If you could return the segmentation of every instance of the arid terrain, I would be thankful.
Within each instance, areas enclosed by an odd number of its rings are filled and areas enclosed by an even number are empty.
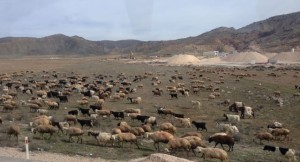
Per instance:
[[[294,85],[300,85],[300,68],[299,64],[285,65],[271,65],[231,66],[174,66],[156,65],[137,62],[128,64],[129,60],[115,59],[106,59],[102,57],[88,57],[48,59],[50,58],[0,59],[0,73],[8,76],[12,80],[3,80],[0,94],[4,94],[3,89],[6,83],[13,81],[19,81],[30,84],[29,80],[41,81],[52,80],[58,83],[59,79],[67,79],[72,76],[88,77],[84,84],[92,83],[99,75],[103,76],[103,82],[116,81],[112,90],[112,94],[116,92],[121,85],[120,76],[124,76],[127,82],[131,82],[130,88],[136,88],[136,92],[126,94],[125,98],[115,101],[107,97],[103,105],[103,109],[122,111],[128,108],[140,108],[142,115],[156,116],[158,125],[164,122],[171,122],[178,128],[174,136],[179,137],[187,132],[197,131],[195,127],[185,128],[172,116],[159,116],[154,105],[165,106],[177,113],[181,113],[192,120],[206,122],[208,131],[199,131],[203,136],[207,147],[213,147],[215,143],[208,143],[207,138],[214,133],[221,132],[216,126],[216,122],[226,122],[223,113],[236,114],[229,111],[228,107],[220,104],[228,98],[231,102],[240,101],[253,108],[255,112],[255,118],[243,119],[235,125],[239,128],[239,134],[235,136],[234,152],[228,152],[229,161],[236,162],[265,162],[270,161],[279,162],[285,158],[281,155],[263,151],[263,145],[256,139],[254,134],[263,131],[268,131],[267,125],[275,121],[282,123],[284,127],[290,130],[289,140],[262,141],[265,144],[296,149],[297,158],[299,159],[300,144],[299,139],[300,133],[299,129],[300,123],[300,101],[299,90],[295,89]],[[0,116],[4,123],[0,127],[0,146],[19,148],[24,151],[24,137],[28,135],[31,151],[42,151],[72,155],[78,155],[109,160],[126,160],[145,157],[157,152],[150,140],[140,138],[140,150],[126,142],[123,148],[116,146],[108,146],[97,145],[96,140],[85,133],[83,137],[83,143],[70,142],[67,135],[59,133],[54,135],[48,141],[49,136],[45,134],[45,140],[40,135],[31,133],[29,125],[33,118],[40,114],[30,111],[29,107],[22,106],[21,101],[27,101],[33,97],[37,97],[36,90],[30,95],[16,89],[14,84],[9,91],[17,92],[17,97],[13,99],[19,105],[11,112],[4,112],[0,107]],[[79,106],[76,101],[84,97],[79,92],[73,92],[68,97],[70,101],[60,104],[59,110],[49,110],[49,114],[59,121],[63,120],[68,111],[73,110]],[[94,123],[92,130],[110,132],[120,121],[111,116],[106,118],[98,117]],[[184,88],[189,89],[189,96],[183,96],[177,92],[178,99],[170,97],[167,86],[177,86],[184,83]],[[20,125],[21,131],[18,142],[14,136],[8,139],[5,130],[11,122]],[[194,155],[191,151],[187,156],[184,150],[179,150],[171,155],[194,161],[203,161],[200,154]],[[201,80],[203,86],[198,93],[193,93],[191,80]],[[126,97],[142,97],[142,104],[131,104]],[[280,97],[284,103],[280,108],[275,100],[274,91],[280,91]],[[141,126],[142,122],[125,117],[125,121],[132,126]],[[160,96],[154,96],[152,92],[157,88],[162,89],[164,93]],[[201,102],[201,109],[196,108],[192,105],[191,100],[197,100]],[[209,95],[216,92],[221,94],[214,99],[208,99]],[[135,76],[143,76],[140,82],[133,82]],[[161,83],[153,86],[155,76]],[[63,91],[63,87],[56,87],[55,89]],[[56,98],[45,98],[56,101],[60,101]],[[93,103],[93,99],[89,98],[89,105]],[[166,144],[161,144],[161,148],[165,148]],[[84,126],[84,131],[91,129]],[[57,79],[52,75],[58,74]],[[206,87],[213,87],[214,91]],[[41,107],[47,109],[46,104]],[[79,117],[86,117],[80,113]],[[155,125],[154,130],[159,130]],[[78,123],[75,127],[81,127]],[[142,89],[137,87],[143,85]],[[226,151],[228,146],[224,145]],[[98,83],[99,87],[104,86]],[[207,161],[217,161],[208,159]]]

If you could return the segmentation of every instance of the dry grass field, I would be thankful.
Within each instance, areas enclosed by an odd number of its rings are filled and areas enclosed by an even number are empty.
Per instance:
[[[245,68],[229,67],[199,67],[195,68],[191,66],[155,66],[144,64],[126,64],[120,60],[109,61],[94,57],[85,58],[45,59],[0,59],[0,74],[6,73],[11,74],[15,72],[19,73],[23,72],[24,76],[13,77],[12,80],[20,80],[25,83],[31,78],[38,81],[43,81],[42,75],[49,74],[56,72],[64,73],[68,76],[78,75],[88,77],[86,83],[92,82],[98,74],[106,75],[105,81],[115,80],[119,74],[124,73],[130,83],[136,75],[143,75],[148,76],[140,82],[132,83],[131,88],[135,87],[139,84],[143,84],[144,88],[137,88],[137,92],[127,95],[133,97],[140,96],[143,100],[143,104],[131,104],[126,98],[115,102],[107,99],[104,104],[104,109],[116,110],[121,111],[127,108],[140,108],[144,115],[157,116],[158,124],[167,121],[173,122],[178,129],[175,135],[179,136],[189,131],[196,131],[196,127],[188,128],[182,128],[171,116],[165,117],[159,117],[154,105],[166,106],[178,113],[183,113],[192,120],[206,121],[208,130],[200,132],[207,138],[213,133],[220,132],[216,127],[216,122],[224,121],[223,113],[230,113],[227,106],[222,106],[220,103],[227,99],[233,101],[241,101],[255,109],[256,119],[242,119],[237,125],[240,133],[234,146],[234,151],[229,153],[229,161],[236,162],[259,162],[282,161],[283,157],[273,153],[263,151],[263,145],[253,141],[255,132],[267,131],[267,125],[275,121],[283,123],[285,127],[291,130],[290,140],[262,142],[266,144],[296,149],[299,160],[300,142],[300,97],[293,97],[293,93],[300,92],[294,88],[296,84],[300,85],[300,66],[274,68],[252,67]],[[28,127],[28,123],[39,114],[30,112],[28,107],[21,107],[20,100],[27,100],[36,95],[26,95],[19,91],[16,100],[19,107],[10,113],[2,112],[2,105],[0,109],[0,115],[3,120],[0,136],[0,146],[23,147],[23,140],[25,136],[29,137],[31,151],[41,149],[51,152],[56,152],[73,155],[77,154],[86,156],[99,157],[112,160],[125,160],[147,156],[156,152],[152,144],[146,140],[140,140],[143,144],[140,149],[125,143],[124,148],[107,146],[97,146],[94,138],[85,134],[83,138],[83,145],[74,142],[70,143],[66,135],[56,134],[49,140],[43,140],[39,134],[32,134]],[[191,73],[195,74],[195,79],[204,81],[206,86],[211,85],[219,88],[221,95],[213,100],[208,100],[208,96],[213,92],[202,88],[198,94],[193,94],[190,90],[190,96],[186,97],[179,95],[178,99],[172,99],[166,90],[166,86],[184,83],[186,88],[191,89]],[[67,103],[61,103],[59,110],[50,110],[50,115],[54,116],[57,120],[62,121],[66,113],[79,105],[75,102],[83,96],[78,93],[72,93]],[[92,129],[110,132],[112,128],[116,127],[120,120],[115,120],[112,116],[108,118],[98,118],[95,125]],[[13,118],[21,127],[22,131],[17,144],[14,137],[8,140],[4,132],[5,127]],[[184,151],[178,151],[173,155],[196,161],[203,161],[198,153],[196,157],[191,152],[187,157]],[[274,91],[280,91],[284,102],[282,107],[278,106],[272,98]],[[151,91],[158,87],[164,90],[164,95],[154,97]],[[200,110],[192,107],[191,100],[200,100],[202,105]],[[142,122],[130,120],[127,116],[124,120],[132,126],[140,126]],[[157,76],[162,83],[155,87],[151,85],[153,76]],[[183,76],[182,80],[176,79],[174,84],[169,82],[172,76],[177,75]],[[234,74],[249,74],[249,76],[238,79]],[[217,84],[214,82],[220,80],[221,75],[224,79],[224,84]],[[215,144],[206,142],[209,147]],[[113,93],[118,88],[116,84]],[[272,73],[277,76],[268,76]],[[56,79],[50,76],[49,80]],[[8,81],[2,81],[4,85]],[[0,94],[4,93],[0,88]],[[84,126],[85,131],[89,129]],[[153,75],[144,75],[150,73]],[[60,75],[61,78],[67,78]],[[223,146],[228,149],[227,145]],[[16,91],[13,87],[12,91]]]

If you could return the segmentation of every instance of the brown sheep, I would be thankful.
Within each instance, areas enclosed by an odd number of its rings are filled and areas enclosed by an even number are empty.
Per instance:
[[[174,138],[172,139],[168,142],[168,143],[166,148],[164,149],[168,152],[170,152],[170,150],[180,149],[184,149],[187,153],[187,156],[191,148],[191,144],[187,139],[183,138]]]
[[[182,138],[190,136],[194,136],[198,137],[202,139],[202,137],[203,137],[201,133],[195,132],[188,132],[181,136]]]
[[[283,140],[287,138],[289,140],[288,134],[289,135],[290,134],[290,130],[289,130],[285,128],[278,128],[274,129],[268,128],[271,129],[271,133],[275,138],[276,140],[278,136],[280,138],[282,136],[285,138]]]
[[[139,147],[136,136],[132,133],[119,133],[121,134],[116,134],[112,135],[112,139],[115,141],[118,141],[118,143],[120,142],[122,143],[121,146],[123,149],[123,143],[126,142],[130,142],[132,145],[132,143],[136,144],[137,148],[139,148]]]
[[[33,133],[36,134],[36,132],[39,132],[42,136],[43,140],[44,138],[44,133],[48,133],[50,134],[49,139],[51,138],[53,134],[57,132],[57,130],[54,126],[50,125],[41,125],[37,126],[37,127],[33,129]]]
[[[18,125],[14,124],[12,125],[10,125],[7,129],[6,133],[7,133],[9,139],[11,136],[12,135],[14,135],[16,138],[18,142],[18,137],[20,133],[20,127]]]
[[[71,142],[73,136],[77,136],[77,142],[78,144],[80,140],[82,144],[82,137],[84,133],[83,130],[79,129],[81,128],[72,127],[68,127],[70,128],[63,127],[63,129],[65,129],[67,134],[69,135],[69,142]]]
[[[64,120],[64,121],[69,123],[70,125],[70,122],[73,122],[75,126],[76,122],[77,124],[77,119],[75,115],[65,115]]]
[[[255,133],[255,137],[260,140],[260,144],[262,144],[262,140],[265,140],[270,141],[274,139],[273,135],[271,133],[265,132],[261,132],[256,134]],[[254,142],[254,139],[253,140]]]
[[[204,160],[204,162],[206,157],[211,158],[219,159],[222,162],[226,162],[228,160],[228,156],[227,152],[221,149],[217,148],[208,148],[198,147],[197,146],[196,151],[202,153],[202,157]]]
[[[154,145],[155,149],[159,151],[159,144],[160,142],[164,143],[168,143],[170,140],[174,138],[175,137],[171,134],[167,132],[163,131],[158,131],[154,132],[147,132],[145,133],[145,137],[146,139],[150,139],[154,141]]]
[[[159,125],[159,130],[168,132],[172,134],[174,134],[176,131],[176,127],[174,126],[170,123],[168,122],[166,122]]]

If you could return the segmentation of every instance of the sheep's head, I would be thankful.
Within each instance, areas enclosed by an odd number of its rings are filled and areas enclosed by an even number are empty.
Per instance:
[[[168,148],[164,148],[164,151],[168,153],[170,153],[169,149]]]
[[[198,146],[196,149],[193,150],[196,152],[201,153],[203,148],[203,147]]]
[[[32,133],[36,134],[36,130],[37,132],[36,128],[32,128],[31,131]]]

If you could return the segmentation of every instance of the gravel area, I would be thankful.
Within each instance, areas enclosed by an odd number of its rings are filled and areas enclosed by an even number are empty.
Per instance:
[[[30,152],[29,161],[34,162],[70,162],[68,161],[76,162],[120,162],[122,161],[104,160],[106,159],[97,158],[85,157],[77,155],[75,156],[70,156],[62,154],[45,152]],[[4,147],[0,147],[0,161],[13,162],[26,162],[26,154],[19,149],[17,148]],[[158,154],[153,154],[147,157],[129,160],[129,161],[127,159],[127,162],[175,162],[191,162],[191,161],[173,156],[165,154],[157,153]]]

